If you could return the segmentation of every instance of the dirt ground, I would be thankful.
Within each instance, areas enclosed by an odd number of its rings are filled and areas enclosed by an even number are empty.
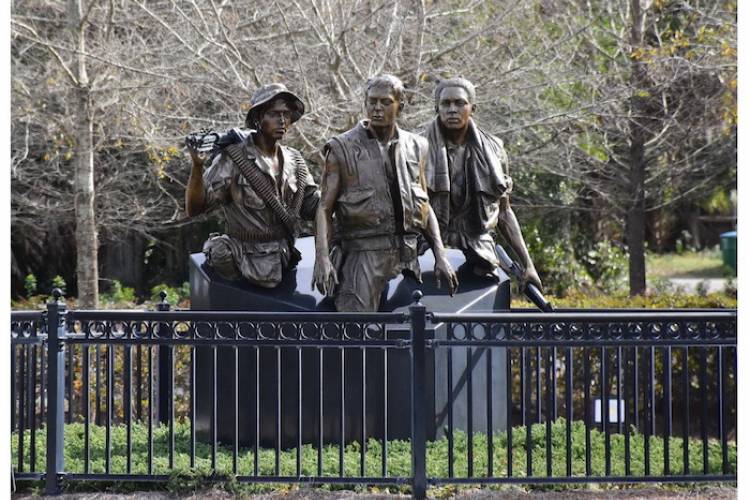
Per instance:
[[[672,491],[654,488],[601,490],[536,491],[527,492],[522,490],[493,491],[480,489],[464,490],[451,495],[439,491],[439,498],[498,500],[575,500],[579,499],[588,500],[618,499],[637,500],[697,500],[701,499],[720,500],[733,500],[737,498],[736,488],[716,487],[698,487],[693,490]],[[352,498],[363,500],[410,498],[406,495],[392,494],[367,494],[350,491],[337,491],[333,492],[312,488],[302,488],[296,490],[271,493],[241,497],[256,500],[340,500]],[[224,491],[214,490],[204,490],[190,495],[178,497],[167,493],[155,492],[145,492],[126,494],[98,493],[81,493],[61,495],[55,498],[61,500],[165,500],[177,498],[192,500],[206,499],[211,500],[224,500],[238,497]],[[12,495],[13,499],[31,500],[44,498],[39,495]]]

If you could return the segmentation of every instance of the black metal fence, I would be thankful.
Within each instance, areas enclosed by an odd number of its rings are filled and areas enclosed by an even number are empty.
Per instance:
[[[11,312],[13,465],[16,479],[45,480],[47,493],[59,493],[63,482],[100,480],[167,481],[174,469],[207,467],[217,480],[232,474],[241,482],[285,482],[411,485],[413,496],[424,497],[428,486],[446,483],[543,483],[736,481],[736,310],[518,312],[478,314],[437,314],[416,302],[407,313],[369,314],[208,312],[171,311],[165,303],[156,311],[67,311],[57,295],[44,312]],[[227,387],[218,385],[227,360],[231,366]],[[405,427],[409,446],[392,439]],[[75,446],[64,463],[66,441]],[[207,360],[197,372],[198,357]]]

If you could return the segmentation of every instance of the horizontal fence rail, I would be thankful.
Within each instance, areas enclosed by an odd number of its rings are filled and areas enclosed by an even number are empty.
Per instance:
[[[47,493],[58,493],[65,482],[101,480],[168,481],[176,471],[199,468],[218,480],[233,477],[242,482],[297,482],[410,486],[413,496],[424,497],[429,485],[445,484],[736,481],[737,365],[736,310],[568,311],[545,313],[524,311],[478,314],[434,314],[417,302],[407,313],[291,313],[172,311],[164,300],[155,311],[67,311],[58,294],[45,311],[11,312],[12,461],[16,479],[45,480]]]

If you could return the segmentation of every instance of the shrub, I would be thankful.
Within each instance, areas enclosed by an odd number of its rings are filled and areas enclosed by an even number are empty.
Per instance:
[[[24,288],[26,295],[24,295],[28,298],[34,295],[37,289],[37,277],[31,273],[25,276],[24,283]]]
[[[151,300],[155,302],[161,302],[160,294],[163,290],[167,295],[166,300],[172,307],[177,306],[190,298],[190,286],[188,282],[184,282],[181,286],[176,287],[165,284],[159,284],[151,288]]]
[[[133,288],[129,287],[124,287],[120,281],[115,279],[110,281],[110,287],[107,293],[102,294],[102,299],[106,302],[117,304],[129,303],[132,304],[136,302],[135,292]]]

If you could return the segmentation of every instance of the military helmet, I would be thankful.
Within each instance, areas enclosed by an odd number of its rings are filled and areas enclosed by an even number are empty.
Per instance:
[[[271,83],[263,86],[257,89],[253,94],[250,101],[251,106],[246,116],[246,126],[250,128],[252,116],[262,109],[264,105],[279,97],[283,98],[288,102],[292,109],[292,123],[296,122],[304,114],[305,108],[304,103],[296,95],[289,91],[285,85],[280,83]]]

